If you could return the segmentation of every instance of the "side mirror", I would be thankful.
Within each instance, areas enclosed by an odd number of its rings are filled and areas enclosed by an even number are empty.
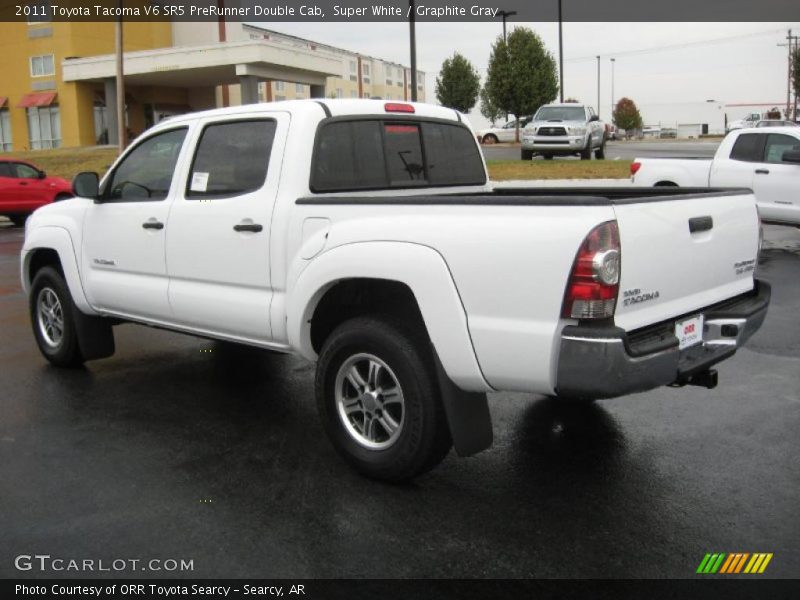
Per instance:
[[[782,162],[792,163],[796,164],[800,164],[800,150],[785,150],[782,156]]]
[[[599,121],[599,116],[597,115],[592,115],[589,120],[589,122],[595,122]]]
[[[38,178],[41,179],[45,179],[47,176],[46,172],[44,171],[39,171]]]
[[[93,172],[81,172],[74,177],[72,183],[72,191],[74,196],[92,199],[97,199],[99,196],[99,177],[97,173]]]

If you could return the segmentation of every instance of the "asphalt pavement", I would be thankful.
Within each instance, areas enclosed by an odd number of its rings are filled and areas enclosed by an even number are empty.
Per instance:
[[[800,319],[800,230],[768,226],[767,245],[758,275],[773,284],[773,301],[762,330],[730,360],[719,365],[720,383],[716,390],[666,388],[577,408],[535,395],[503,393],[489,396],[496,441],[491,449],[467,460],[451,454],[438,468],[409,485],[387,485],[361,478],[344,464],[326,440],[313,402],[313,366],[303,360],[128,324],[116,327],[117,355],[76,370],[50,368],[35,347],[17,270],[22,230],[0,225],[0,577],[82,576],[71,572],[16,571],[15,556],[38,553],[68,559],[192,559],[192,573],[124,571],[115,575],[218,577],[588,577],[693,577],[706,552],[765,552],[775,554],[764,575],[740,577],[797,577],[800,572],[800,442]]]
[[[635,158],[663,158],[702,157],[713,158],[720,141],[718,140],[658,140],[654,141],[607,141],[606,154],[606,160],[622,160],[631,161]],[[482,149],[487,160],[520,160],[520,148],[518,144],[496,144],[494,145],[483,145]],[[573,157],[555,157],[554,160],[580,160],[578,156]],[[541,157],[535,157],[534,160],[545,160]]]

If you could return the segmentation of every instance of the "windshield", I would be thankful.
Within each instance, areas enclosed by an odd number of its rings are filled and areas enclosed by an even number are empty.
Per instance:
[[[584,108],[580,107],[571,107],[561,106],[559,107],[542,107],[536,114],[535,119],[539,121],[559,120],[566,121],[585,121],[585,115]]]

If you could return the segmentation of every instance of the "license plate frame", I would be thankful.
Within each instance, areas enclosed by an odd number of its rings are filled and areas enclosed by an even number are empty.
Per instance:
[[[704,315],[700,314],[675,322],[675,334],[679,341],[679,351],[698,344],[702,343],[703,337]]]

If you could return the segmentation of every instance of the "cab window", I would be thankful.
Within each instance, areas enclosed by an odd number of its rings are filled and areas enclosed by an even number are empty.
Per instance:
[[[39,175],[39,171],[29,165],[22,163],[16,163],[16,173],[18,178],[32,179],[38,179]]]
[[[771,134],[767,136],[764,157],[764,162],[773,163],[781,163],[783,154],[786,150],[800,150],[800,140],[788,135],[780,134]]]
[[[131,151],[126,156],[117,166],[104,190],[103,199],[110,202],[160,201],[167,197],[173,177],[178,158],[187,132],[187,128],[180,128],[153,135],[142,142]]]

